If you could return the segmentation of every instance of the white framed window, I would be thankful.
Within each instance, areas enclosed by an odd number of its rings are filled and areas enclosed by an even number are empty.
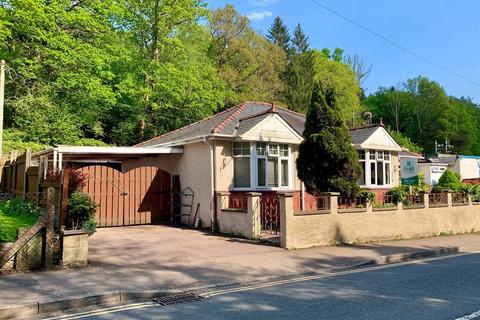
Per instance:
[[[290,146],[286,144],[256,142],[250,148],[250,143],[246,142],[233,142],[234,172],[234,188],[240,189],[244,188],[261,189],[285,189],[290,187],[291,183],[291,176],[292,172],[290,154]]]
[[[250,142],[234,142],[233,144],[234,178],[234,188],[251,188],[251,181],[250,177],[251,175]]]
[[[358,150],[358,154],[360,163],[362,169],[362,173],[359,181],[359,185],[363,187],[386,187],[390,186],[392,182],[391,179],[392,176],[391,155],[389,151],[379,150]]]

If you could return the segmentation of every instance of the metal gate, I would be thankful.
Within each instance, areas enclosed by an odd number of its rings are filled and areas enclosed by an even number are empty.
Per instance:
[[[261,231],[265,233],[276,234],[280,233],[280,203],[278,194],[274,193],[269,194],[264,194],[260,197],[261,221]]]
[[[147,224],[153,223],[166,222],[170,220],[170,197],[171,179],[170,174],[156,167],[146,166],[135,168],[127,172],[123,173],[110,167],[99,165],[92,165],[77,169],[84,173],[87,179],[83,191],[87,192],[99,206],[96,213],[97,227],[123,226]]]

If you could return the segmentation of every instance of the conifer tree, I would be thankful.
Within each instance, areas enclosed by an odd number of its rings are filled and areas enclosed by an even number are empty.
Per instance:
[[[355,196],[359,193],[358,181],[361,170],[357,154],[352,145],[352,141],[339,109],[335,104],[334,93],[332,89],[324,89],[318,81],[314,87],[310,106],[308,111],[303,135],[304,139],[299,148],[299,156],[296,163],[299,179],[305,183],[307,193],[316,194],[323,192],[339,192],[345,196]]]
[[[307,53],[305,52],[309,51],[309,47],[308,38],[303,31],[300,24],[297,24],[297,25],[294,31],[294,36],[292,42],[293,47],[296,53],[298,54],[303,53]]]
[[[283,23],[282,19],[278,16],[274,19],[274,21],[269,31],[267,37],[270,41],[272,43],[277,45],[283,49],[286,53],[289,51],[290,45],[290,37],[288,27]]]
[[[306,112],[311,99],[311,95],[314,81],[315,67],[313,52],[309,49],[308,39],[305,35],[299,23],[294,32],[294,37],[292,41],[292,53],[289,60],[284,74],[282,78],[284,82],[284,94],[287,105],[291,109],[300,112]]]

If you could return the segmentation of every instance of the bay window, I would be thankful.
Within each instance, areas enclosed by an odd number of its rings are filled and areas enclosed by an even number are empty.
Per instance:
[[[287,188],[290,186],[291,165],[290,164],[290,150],[288,144],[282,144],[257,142],[252,149],[252,154],[250,154],[250,143],[246,142],[233,142],[234,170],[234,188],[253,188],[264,189]],[[254,181],[249,181],[251,176]]]
[[[389,151],[377,150],[359,150],[358,153],[361,168],[362,168],[361,176],[359,181],[359,185],[365,187],[374,187],[391,186],[391,156]]]

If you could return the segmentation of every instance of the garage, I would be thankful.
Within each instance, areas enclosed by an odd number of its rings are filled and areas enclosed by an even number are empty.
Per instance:
[[[66,191],[70,175],[81,176],[84,183],[82,190],[90,195],[97,204],[96,219],[97,227],[113,227],[152,224],[167,223],[172,221],[172,177],[177,178],[169,172],[168,164],[174,162],[177,157],[182,155],[183,151],[182,147],[164,148],[118,147],[54,146],[56,147],[35,155],[39,166],[39,174],[45,177],[52,172],[63,172],[62,187]],[[64,221],[65,217],[62,213],[60,220]]]

